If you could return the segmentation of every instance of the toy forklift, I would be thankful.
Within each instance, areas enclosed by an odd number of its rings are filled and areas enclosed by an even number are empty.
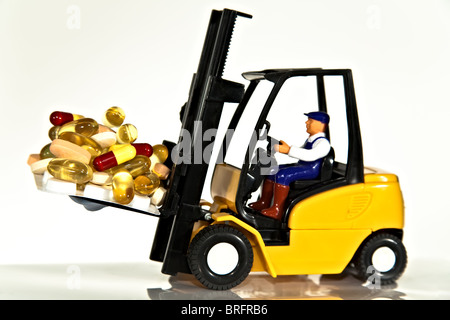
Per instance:
[[[250,15],[232,10],[212,11],[198,69],[192,81],[188,100],[180,112],[182,125],[178,143],[163,141],[172,152],[172,169],[165,202],[159,209],[159,219],[150,256],[151,260],[162,262],[163,274],[192,273],[205,287],[216,290],[230,289],[243,281],[251,271],[265,271],[272,276],[304,274],[339,274],[352,265],[362,280],[385,284],[395,281],[404,271],[407,261],[406,251],[402,243],[404,220],[404,205],[397,176],[364,167],[361,137],[352,74],[350,69],[274,69],[243,73],[243,77],[250,82],[245,90],[244,85],[223,79],[222,75],[236,17],[252,18]],[[345,163],[336,160],[333,147],[323,162],[320,175],[316,180],[295,181],[291,185],[282,220],[271,219],[250,208],[247,203],[258,190],[264,178],[263,169],[274,160],[273,141],[269,134],[271,125],[268,116],[275,102],[283,92],[282,88],[292,79],[312,79],[318,111],[329,112],[325,86],[328,78],[340,79],[344,95],[344,106],[340,115],[345,121],[348,148]],[[252,116],[257,119],[253,131],[258,132],[257,141],[247,140],[245,155],[241,168],[223,161],[211,162],[208,156],[200,161],[195,156],[194,146],[203,152],[215,142],[203,141],[205,132],[219,127],[225,102],[238,104],[229,124],[227,132],[235,132],[239,126],[249,126],[243,116],[256,90],[268,82],[271,87],[259,113]],[[212,204],[200,199],[210,165],[215,165],[211,183]],[[189,148],[175,149],[183,140],[181,132],[188,132],[192,140]],[[378,256],[385,251],[390,259],[390,264],[377,266]],[[229,139],[224,139],[220,149],[225,158],[229,149]],[[256,148],[263,140],[267,140],[267,148]],[[90,200],[76,199],[86,204]],[[327,130],[328,139],[333,138]],[[219,260],[213,258],[219,254]]]

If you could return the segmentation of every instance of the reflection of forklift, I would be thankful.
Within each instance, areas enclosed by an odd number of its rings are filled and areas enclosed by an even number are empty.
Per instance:
[[[167,197],[162,208],[150,258],[163,263],[162,272],[166,274],[191,273],[206,287],[221,290],[231,288],[244,280],[250,271],[266,271],[272,276],[295,274],[340,274],[349,264],[354,264],[362,279],[383,283],[395,281],[404,271],[406,264],[406,252],[402,243],[404,211],[402,196],[397,177],[364,167],[361,139],[351,69],[276,69],[242,74],[250,83],[244,92],[244,86],[221,78],[236,16],[251,17],[245,14],[226,9],[212,13],[198,69],[192,81],[189,98],[182,110],[182,130],[191,135],[191,148],[177,153],[179,157],[190,161],[174,161]],[[327,111],[324,82],[326,77],[340,77],[344,87],[348,136],[348,149],[347,164],[335,161],[333,151],[325,158],[320,176],[317,180],[297,181],[292,184],[284,217],[279,221],[264,216],[248,207],[246,203],[262,182],[261,170],[267,163],[259,159],[274,158],[268,134],[270,125],[266,118],[279,91],[288,78],[315,77],[319,110]],[[246,156],[241,169],[223,162],[215,164],[211,187],[212,204],[202,201],[201,197],[210,161],[203,158],[200,163],[196,160],[194,147],[201,146],[202,153],[212,142],[205,142],[203,137],[206,130],[218,128],[225,102],[239,103],[229,125],[230,132],[236,129],[257,85],[269,81],[274,85],[260,113],[254,130],[268,139],[267,151],[256,147],[255,143],[249,143]],[[389,266],[377,265],[378,257],[383,254],[390,259]],[[225,138],[221,151],[226,154],[228,145]],[[164,142],[172,149],[175,143]],[[257,161],[252,161],[254,154],[258,154]]]

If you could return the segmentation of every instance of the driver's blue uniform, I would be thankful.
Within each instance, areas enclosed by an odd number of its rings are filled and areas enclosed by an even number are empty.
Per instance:
[[[271,169],[271,171],[277,172],[269,176],[266,178],[276,183],[287,186],[292,182],[299,180],[309,180],[317,178],[319,175],[323,160],[323,156],[318,159],[313,161],[309,161],[299,160],[297,163],[280,165],[276,167]],[[326,139],[329,145],[329,141],[323,136],[319,136],[319,137],[310,142],[307,140],[302,148],[304,149],[311,150],[313,147],[314,143],[320,139]],[[278,172],[275,171],[278,169]]]

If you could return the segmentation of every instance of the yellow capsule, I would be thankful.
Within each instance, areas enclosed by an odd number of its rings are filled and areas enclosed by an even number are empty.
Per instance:
[[[117,203],[122,204],[129,204],[133,200],[134,196],[134,183],[133,178],[129,172],[124,170],[118,172],[113,176],[112,183],[112,190],[114,199]]]
[[[108,148],[108,151],[113,151],[123,147],[128,144],[114,144],[112,145]]]
[[[64,180],[78,184],[84,184],[90,181],[93,176],[93,172],[92,168],[88,165],[79,161],[75,160],[59,158],[55,158],[48,163],[47,169],[51,175],[58,179]]]
[[[117,141],[121,144],[133,143],[137,138],[138,134],[137,130],[135,126],[131,124],[125,124],[120,126],[117,132]]]
[[[103,120],[103,124],[108,127],[117,127],[121,126],[124,121],[125,117],[125,114],[123,110],[119,107],[114,106],[116,107],[111,107],[104,113]]]
[[[49,143],[42,148],[40,152],[40,159],[43,160],[41,159],[51,158],[55,158],[55,155],[50,151],[50,147],[51,143]]]
[[[57,138],[59,133],[59,128],[60,130],[61,126],[54,126],[50,128],[48,134],[50,139],[53,140]]]
[[[80,118],[82,119],[75,120],[67,123],[62,126],[61,127],[59,131],[59,135],[64,132],[75,132],[82,135],[89,137],[90,137],[95,134],[98,133],[99,127],[98,123],[94,119],[88,118]]]
[[[76,190],[82,192],[84,192],[86,187],[86,183],[82,184],[76,184]]]
[[[59,135],[59,139],[65,140],[73,143],[85,149],[91,154],[93,158],[99,156],[102,152],[102,147],[94,140],[86,136],[79,134],[75,132],[70,132],[66,131],[68,132],[64,132]]]
[[[165,145],[159,144],[153,146],[153,155],[154,155],[158,158],[160,163],[164,163],[167,159],[169,154],[168,149]]]
[[[138,176],[134,181],[134,187],[136,191],[137,192],[143,195],[150,195],[156,191],[160,184],[160,180],[157,175],[153,173],[148,173],[150,174],[142,175]]]
[[[131,144],[127,144],[120,148],[104,153],[93,160],[93,164],[94,168],[98,171],[104,171],[112,168],[116,166],[124,163],[132,159],[136,156],[136,150]]]
[[[110,169],[106,170],[107,173],[114,174],[121,170],[127,170],[133,177],[134,178],[140,175],[142,175],[150,171],[151,162],[149,158],[146,156],[141,155],[137,155],[132,159],[120,165],[114,167]]]

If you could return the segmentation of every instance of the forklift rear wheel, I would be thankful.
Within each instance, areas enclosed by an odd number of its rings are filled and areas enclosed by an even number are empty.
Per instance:
[[[374,236],[364,245],[356,262],[356,266],[359,277],[374,284],[386,285],[395,282],[405,270],[407,262],[407,255],[406,250],[401,240],[397,237],[391,234],[383,233]]]
[[[243,282],[251,270],[253,263],[253,253],[251,245],[249,241],[244,234],[235,228],[225,225],[213,225],[205,228],[198,233],[191,242],[188,252],[188,262],[192,273],[205,287],[215,290],[227,290],[232,288]]]

